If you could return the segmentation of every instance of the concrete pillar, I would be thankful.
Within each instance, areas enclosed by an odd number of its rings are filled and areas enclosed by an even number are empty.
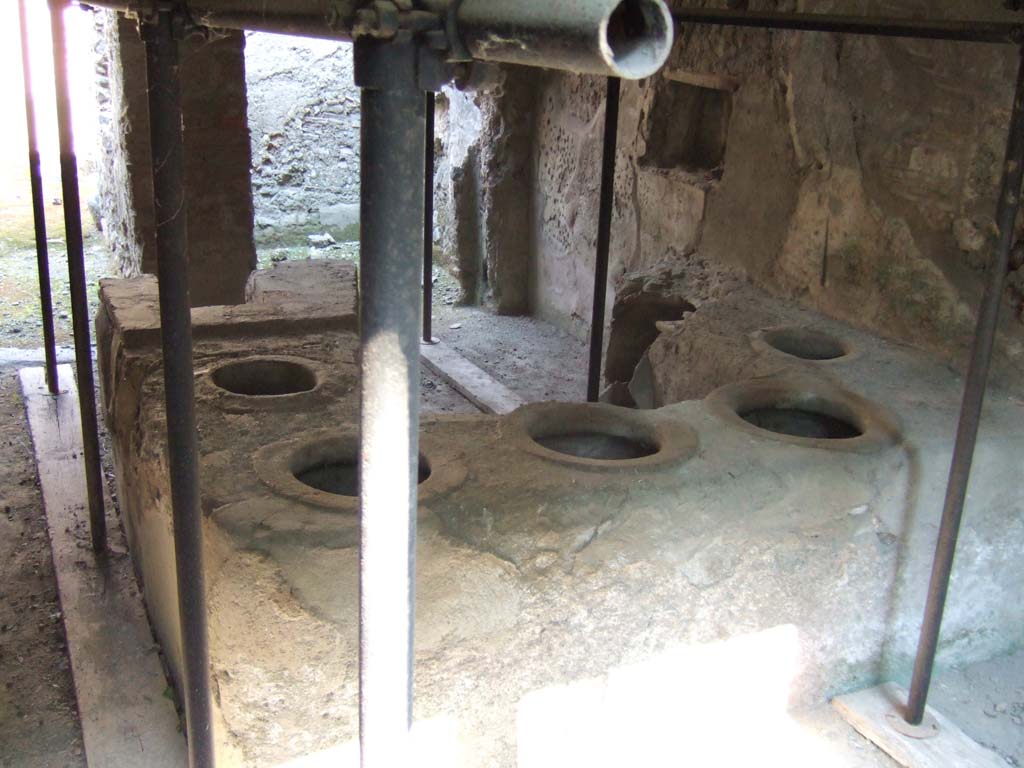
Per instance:
[[[188,40],[181,45],[182,102],[186,159],[185,173],[192,305],[197,306],[243,303],[246,278],[256,265],[250,171],[251,154],[248,130],[244,53],[245,38],[241,32],[227,32],[213,40]],[[121,272],[126,276],[156,272],[151,168],[144,49],[134,23],[120,16],[108,19],[107,28],[110,116],[105,143],[100,208],[105,230]]]

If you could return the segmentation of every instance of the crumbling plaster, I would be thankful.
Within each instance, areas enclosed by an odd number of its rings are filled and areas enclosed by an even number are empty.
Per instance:
[[[609,295],[633,273],[694,258],[732,268],[769,292],[891,338],[911,342],[960,360],[972,333],[983,271],[995,242],[994,216],[1016,64],[1013,47],[809,33],[786,33],[693,26],[682,28],[668,66],[656,77],[622,86]],[[530,263],[514,277],[526,280],[531,311],[586,334],[591,312],[605,84],[602,79],[550,72],[528,74],[509,68],[503,90],[477,98],[486,111],[517,115],[519,132],[533,132],[531,164],[516,172],[529,181],[530,201],[516,200],[517,242]],[[719,168],[661,168],[644,161],[654,136],[683,130],[689,117],[685,102],[667,114],[658,95],[679,84],[723,92],[730,103],[723,162]],[[782,10],[958,17],[1006,16],[1001,10],[963,2],[900,2],[817,3],[810,9],[794,3],[757,3]],[[1012,277],[999,349],[1001,358],[1015,369],[1024,359],[1019,273]],[[501,198],[487,198],[492,182],[483,166],[483,190],[468,190],[481,212],[485,240],[500,229],[491,221],[490,205],[508,209]],[[517,169],[518,143],[504,144],[504,166]],[[486,122],[481,147],[502,135]]]

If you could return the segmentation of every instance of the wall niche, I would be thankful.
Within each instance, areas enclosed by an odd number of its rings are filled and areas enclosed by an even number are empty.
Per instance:
[[[680,171],[710,180],[716,180],[721,177],[725,159],[728,130],[732,109],[732,90],[663,79],[656,87],[646,121],[646,150],[639,160],[640,167],[669,171]]]

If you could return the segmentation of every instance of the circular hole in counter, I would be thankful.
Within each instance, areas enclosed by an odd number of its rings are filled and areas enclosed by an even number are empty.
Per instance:
[[[886,408],[827,381],[801,374],[767,377],[728,384],[711,393],[705,400],[707,407],[724,421],[752,434],[811,447],[856,451],[880,449],[900,440],[899,418]]]
[[[359,497],[359,471],[358,462],[354,452],[346,449],[351,447],[336,443],[323,446],[323,449],[312,454],[296,456],[293,460],[292,474],[296,480],[312,489],[336,496]],[[427,458],[420,454],[418,473],[418,484],[424,483],[432,474]],[[343,449],[333,451],[331,447]]]
[[[510,436],[522,449],[546,460],[587,471],[604,472],[653,470],[682,463],[696,452],[698,441],[695,432],[679,420],[601,403],[537,403],[522,407],[512,414]]]
[[[578,458],[608,461],[618,461],[642,458],[656,454],[659,449],[656,445],[646,440],[615,434],[590,431],[579,431],[537,436],[533,434],[533,440],[542,447],[555,452]]]
[[[261,481],[281,496],[324,509],[350,513],[358,512],[359,505],[359,489],[358,469],[359,441],[358,434],[355,430],[331,428],[314,431],[264,446],[258,450],[253,458],[254,467]],[[459,452],[427,431],[420,433],[420,446],[418,480],[418,497],[421,504],[462,484],[466,477],[466,467]]]
[[[250,397],[276,397],[299,394],[312,391],[317,387],[318,381],[316,373],[311,367],[295,361],[272,358],[251,358],[224,363],[214,369],[209,376],[216,387],[229,393]]]
[[[851,352],[850,346],[842,340],[827,333],[808,328],[792,327],[781,327],[761,331],[759,335],[762,341],[770,347],[789,356],[810,361],[826,361],[839,359],[848,356]]]
[[[856,438],[863,434],[863,430],[846,419],[828,413],[807,408],[785,407],[761,407],[739,412],[740,417],[748,423],[758,428],[779,434],[803,438],[835,440]]]

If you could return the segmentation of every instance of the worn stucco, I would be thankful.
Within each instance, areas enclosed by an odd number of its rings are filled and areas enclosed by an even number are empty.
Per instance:
[[[683,26],[665,71],[642,82],[623,82],[616,175],[609,303],[631,274],[696,259],[734,270],[765,291],[889,337],[927,347],[959,363],[972,333],[983,273],[995,240],[994,215],[1017,60],[1010,46]],[[526,281],[530,311],[586,334],[591,313],[605,83],[599,78],[544,72],[519,91],[507,85],[485,98],[498,103],[489,110],[517,114],[519,131],[533,131],[528,165],[511,156],[517,145],[505,145],[504,166],[524,168],[531,200],[518,202],[518,247],[527,253],[527,266],[515,278]],[[1007,11],[964,2],[922,3],[905,0],[884,3],[772,4],[781,10],[959,17],[1007,17]],[[1020,273],[1011,277],[998,354],[1014,366],[1024,358]],[[485,237],[498,226],[489,223],[488,195],[470,189],[477,199]],[[500,131],[485,129],[480,146],[501,138]],[[506,79],[525,81],[526,74],[510,68]],[[504,201],[494,198],[495,211],[509,210]],[[483,189],[494,180],[484,173]]]

